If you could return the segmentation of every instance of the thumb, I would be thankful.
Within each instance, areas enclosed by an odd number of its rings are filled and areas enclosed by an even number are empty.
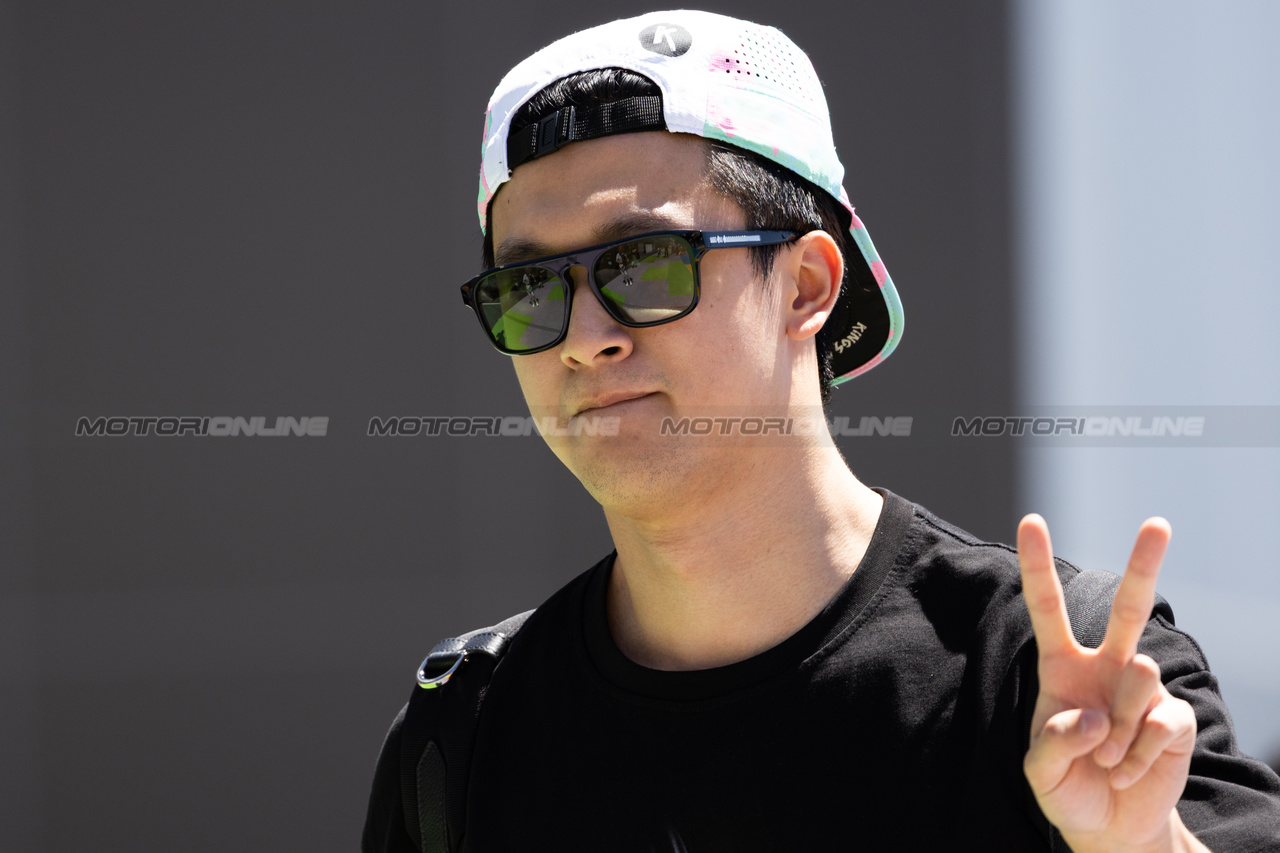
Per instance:
[[[1033,790],[1038,793],[1048,792],[1056,787],[1066,775],[1075,759],[1088,754],[1104,741],[1110,730],[1110,718],[1105,712],[1091,709],[1070,709],[1050,717],[1039,732],[1033,732],[1030,748],[1024,761],[1024,771]]]

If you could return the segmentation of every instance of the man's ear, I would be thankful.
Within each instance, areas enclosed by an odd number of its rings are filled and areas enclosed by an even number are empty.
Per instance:
[[[839,296],[844,270],[841,254],[835,239],[825,231],[815,230],[800,237],[789,251],[779,258],[785,258],[791,302],[787,309],[786,327],[788,336],[797,342],[813,337],[821,329],[832,311]]]

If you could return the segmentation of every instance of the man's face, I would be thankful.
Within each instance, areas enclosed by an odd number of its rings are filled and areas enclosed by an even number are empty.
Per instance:
[[[663,418],[714,417],[732,412],[775,410],[788,403],[792,368],[779,288],[761,283],[746,248],[711,251],[700,262],[701,298],[695,311],[670,324],[639,329],[620,326],[604,310],[581,278],[586,270],[577,267],[569,328],[565,340],[552,350],[512,359],[531,414],[539,418],[554,415],[563,426],[571,416],[618,418],[618,435],[547,436],[550,448],[604,506],[643,512],[645,507],[713,484],[741,460],[727,441],[706,437],[660,436]],[[521,165],[494,200],[491,224],[497,264],[561,253],[643,232],[670,229],[728,230],[745,228],[744,212],[705,182],[705,144],[696,137],[648,131],[571,144],[555,154]]]

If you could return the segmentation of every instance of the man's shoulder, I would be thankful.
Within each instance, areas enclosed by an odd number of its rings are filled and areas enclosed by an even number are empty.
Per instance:
[[[942,614],[933,618],[982,628],[979,633],[1001,632],[1028,642],[1032,638],[1016,548],[1008,544],[987,541],[941,518],[916,503],[911,533],[900,557],[907,575],[905,585],[926,613]],[[1121,579],[1106,571],[1085,571],[1065,559],[1055,556],[1055,563],[1077,641],[1095,647],[1100,643],[1108,622],[1111,600]],[[1144,638],[1144,651],[1182,660],[1190,670],[1207,668],[1203,653],[1193,638],[1175,626],[1172,607],[1158,594]]]
[[[919,504],[913,503],[910,527],[899,552],[895,566],[897,594],[905,597],[896,613],[913,614],[958,646],[986,648],[994,644],[1003,656],[1011,655],[1032,640],[1031,626],[1023,594],[1021,575],[1016,548],[1006,543],[987,540],[939,516]],[[1063,559],[1055,560],[1061,585],[1065,588],[1080,574],[1080,569]]]
[[[984,539],[940,517],[920,504],[912,504],[914,515],[911,531],[899,560],[925,583],[935,582],[942,585],[959,584],[995,591],[1001,590],[1021,595],[1021,578],[1016,548],[1010,544]],[[1065,585],[1080,573],[1080,569],[1067,560],[1055,558],[1060,582]]]
[[[533,643],[546,643],[557,637],[563,640],[570,640],[569,633],[576,634],[581,622],[586,599],[593,581],[598,582],[600,573],[607,573],[617,552],[611,552],[589,568],[572,578],[533,610],[520,628],[512,637],[507,656],[524,654]]]

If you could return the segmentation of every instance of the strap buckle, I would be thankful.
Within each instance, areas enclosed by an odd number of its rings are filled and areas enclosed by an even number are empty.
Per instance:
[[[428,655],[419,669],[417,675],[417,681],[419,686],[424,689],[433,689],[447,683],[467,658],[468,650],[460,649],[455,651],[445,652],[434,652]],[[433,671],[441,673],[433,676],[428,673]],[[445,671],[440,672],[443,666]]]
[[[531,159],[535,159],[556,151],[571,141],[572,131],[576,111],[573,106],[568,106],[542,118],[537,122],[537,127],[534,153]]]
[[[447,683],[472,653],[491,656],[495,662],[501,658],[511,638],[533,611],[528,611],[506,619],[496,625],[444,640],[434,646],[419,668],[417,674],[418,685],[424,689],[433,689]]]

